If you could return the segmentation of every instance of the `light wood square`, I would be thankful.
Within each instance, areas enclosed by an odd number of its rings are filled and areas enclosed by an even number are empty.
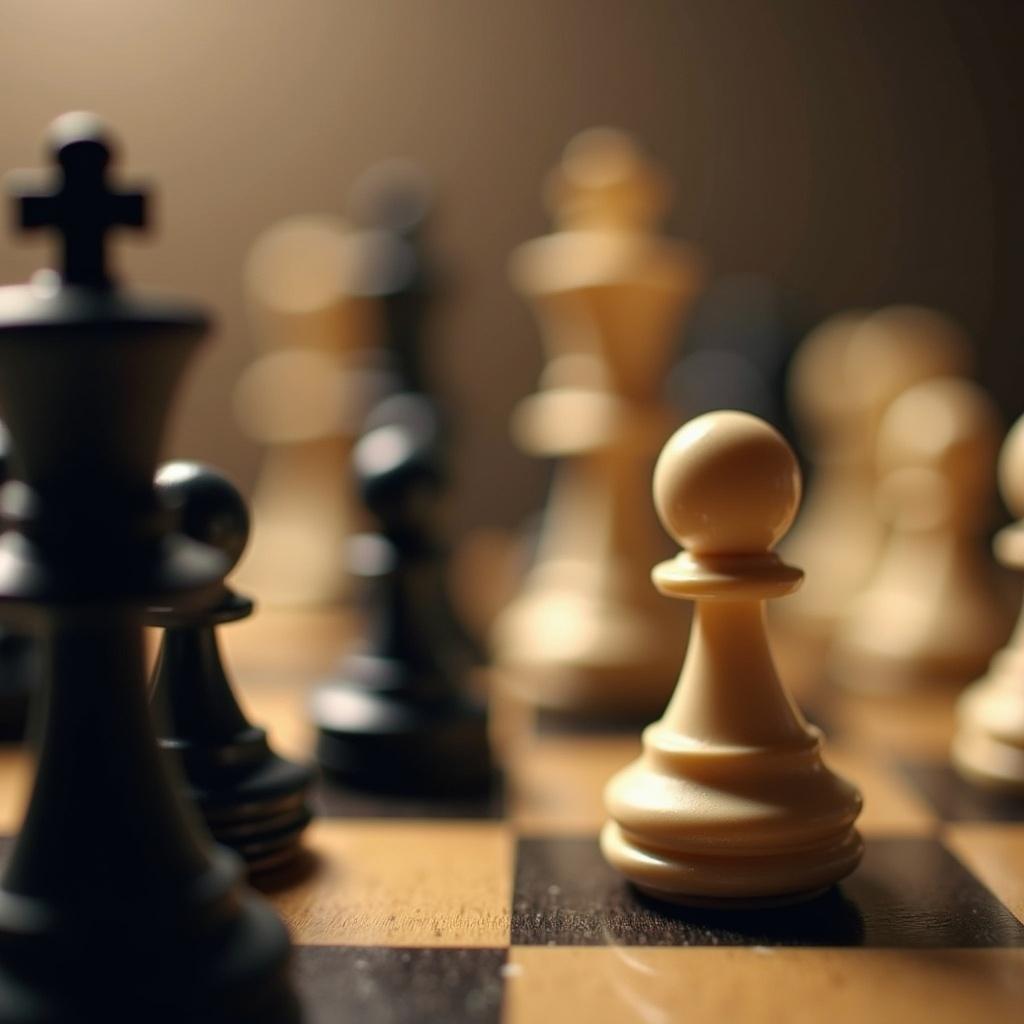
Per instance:
[[[1024,994],[1024,950],[860,950],[764,948],[696,949],[593,947],[513,947],[506,970],[506,1024],[563,1020],[602,1024],[647,1021],[663,1024],[741,1024],[752,1020],[762,1024],[934,1024],[1009,1024],[1018,1020]]]
[[[309,877],[271,897],[293,931],[294,940],[300,944],[503,947],[509,943],[512,857],[511,839],[504,824],[430,821],[315,821],[305,841],[318,862]]]
[[[510,816],[518,832],[532,834],[597,834],[606,817],[603,802],[603,790],[610,777],[640,753],[639,735],[617,737],[599,736],[539,737],[517,751],[510,764]]]

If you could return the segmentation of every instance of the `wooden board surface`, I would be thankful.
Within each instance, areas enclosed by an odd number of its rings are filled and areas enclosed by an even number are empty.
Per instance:
[[[637,895],[603,861],[596,846],[604,781],[638,751],[638,730],[589,727],[535,716],[499,702],[496,723],[507,762],[505,789],[486,800],[452,806],[365,796],[320,785],[315,800],[320,816],[308,832],[304,869],[263,886],[292,929],[296,945],[294,972],[311,1024],[334,1022],[532,1022],[565,1021],[712,1024],[727,1022],[1011,1022],[1024,1008],[1024,803],[987,797],[961,782],[945,765],[953,696],[940,694],[888,702],[854,700],[802,679],[801,700],[829,734],[828,759],[864,790],[865,863],[837,890],[798,908],[755,912],[669,911]],[[353,633],[344,615],[265,613],[221,632],[225,651],[252,719],[268,728],[280,752],[305,759],[312,747],[303,707],[310,686],[328,670]],[[31,770],[24,753],[12,747],[0,752],[0,833],[16,831]]]

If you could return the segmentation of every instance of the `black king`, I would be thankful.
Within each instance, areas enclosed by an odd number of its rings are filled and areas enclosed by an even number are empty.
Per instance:
[[[89,114],[68,114],[53,123],[49,140],[58,168],[43,188],[19,175],[14,186],[22,229],[51,228],[63,236],[63,270],[43,272],[27,285],[0,289],[0,413],[10,429],[16,456],[11,480],[0,493],[5,532],[0,539],[0,614],[43,638],[45,679],[33,720],[39,747],[37,775],[26,818],[0,882],[0,1021],[102,1020],[291,1022],[299,1016],[285,973],[289,947],[286,931],[269,907],[241,885],[238,863],[207,840],[192,810],[181,803],[158,748],[147,705],[142,620],[147,606],[186,607],[212,599],[226,568],[221,554],[182,535],[152,486],[161,438],[176,386],[209,324],[204,314],[187,305],[116,287],[106,264],[106,236],[115,226],[144,226],[146,198],[140,193],[117,193],[106,184],[111,147],[102,125]]]

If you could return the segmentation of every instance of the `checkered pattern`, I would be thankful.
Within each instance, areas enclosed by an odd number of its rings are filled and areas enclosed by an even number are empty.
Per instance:
[[[830,733],[827,760],[864,790],[865,862],[840,888],[802,906],[755,912],[667,909],[639,895],[603,862],[597,847],[603,782],[638,752],[638,730],[568,729],[549,719],[504,736],[508,768],[503,792],[488,800],[452,805],[364,796],[321,786],[314,799],[319,817],[307,834],[308,858],[289,875],[266,880],[264,890],[292,928],[296,947],[294,974],[311,1024],[409,1022],[642,1021],[720,1024],[724,1021],[1008,1021],[1019,1019],[1024,993],[1024,802],[989,797],[965,784],[945,766],[952,698],[944,694],[872,705],[850,698],[816,696],[815,716]],[[309,656],[293,675],[276,646],[269,658],[253,631],[233,642],[231,653],[254,720],[267,726],[282,752],[297,757],[311,748],[303,713],[304,690],[322,668]],[[27,771],[19,753],[0,753],[0,828],[16,828]],[[334,650],[324,645],[323,668]],[[290,631],[277,624],[278,642]]]

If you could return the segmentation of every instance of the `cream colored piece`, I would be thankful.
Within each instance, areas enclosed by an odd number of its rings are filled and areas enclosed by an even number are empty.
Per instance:
[[[255,244],[245,267],[246,294],[255,327],[268,349],[247,368],[235,390],[236,414],[246,434],[265,448],[260,474],[253,496],[253,538],[236,576],[239,583],[271,607],[332,605],[344,597],[350,580],[344,564],[347,539],[362,520],[348,480],[351,451],[363,414],[381,382],[371,354],[382,331],[377,303],[358,289],[362,258],[358,235],[335,217],[293,216],[270,228]]]
[[[739,412],[714,412],[692,420],[672,436],[659,458],[654,477],[655,504],[663,525],[685,551],[653,569],[654,583],[664,596],[694,599],[698,607],[679,683],[663,718],[643,731],[643,755],[611,779],[604,794],[609,817],[600,840],[605,857],[638,887],[661,899],[683,903],[746,906],[786,902],[814,895],[849,874],[861,859],[862,842],[853,824],[862,806],[858,791],[822,764],[820,731],[806,723],[778,678],[769,649],[764,620],[764,599],[789,594],[799,586],[803,572],[782,562],[771,550],[791,524],[799,503],[801,484],[796,458],[780,434],[758,418]]]
[[[995,656],[986,675],[971,685],[961,698],[958,707],[958,727],[952,746],[953,763],[964,776],[985,786],[1024,793],[1024,613],[1023,609],[1016,628],[1007,646]],[[1024,418],[1020,418],[1006,438],[999,461],[1000,488],[1007,505],[1016,516],[1024,518]],[[995,551],[1002,564],[1019,571],[1024,570],[1024,520],[1000,530],[995,541]]]
[[[852,689],[885,693],[921,686],[961,685],[978,676],[1009,633],[1012,612],[1008,592],[986,552],[983,536],[994,510],[994,480],[1000,428],[995,405],[979,386],[964,378],[938,378],[918,385],[902,394],[889,408],[878,433],[878,507],[890,530],[886,545],[869,582],[852,607],[835,644],[833,668],[837,681]]]
[[[316,348],[332,354],[353,344],[351,340],[374,332],[376,311],[372,303],[353,304],[344,283],[359,274],[360,249],[352,243],[353,230],[344,219],[326,215],[299,215],[283,219],[266,230],[251,247],[242,272],[246,304],[258,339],[268,348]]]
[[[780,624],[798,634],[802,643],[825,649],[854,599],[867,583],[883,549],[887,531],[875,508],[877,432],[886,410],[899,393],[926,379],[966,372],[970,351],[966,336],[948,317],[923,307],[892,306],[873,313],[847,312],[828,319],[807,337],[794,360],[789,380],[790,405],[805,437],[815,471],[804,508],[782,552],[808,571],[808,584],[776,610]]]
[[[662,706],[672,684],[673,641],[681,628],[652,597],[647,578],[648,566],[664,554],[664,542],[650,509],[633,500],[672,424],[659,394],[683,315],[695,297],[702,276],[700,260],[691,246],[658,237],[654,232],[668,202],[669,186],[663,171],[643,157],[631,139],[610,129],[595,129],[572,140],[546,188],[558,231],[518,248],[511,260],[512,280],[531,302],[539,322],[548,357],[539,392],[520,404],[512,429],[521,446],[532,454],[558,460],[535,561],[520,590],[493,625],[492,641],[501,676],[519,695],[534,704],[594,712],[650,713]]]
[[[853,311],[835,315],[818,326],[799,346],[789,374],[789,398],[793,416],[801,430],[814,470],[813,481],[794,529],[784,544],[785,556],[810,570],[811,578],[792,598],[771,611],[781,624],[794,630],[804,642],[825,646],[850,597],[859,590],[876,559],[883,540],[882,527],[873,508],[873,454],[865,436],[863,408],[848,385],[846,371],[850,339],[867,314]]]

